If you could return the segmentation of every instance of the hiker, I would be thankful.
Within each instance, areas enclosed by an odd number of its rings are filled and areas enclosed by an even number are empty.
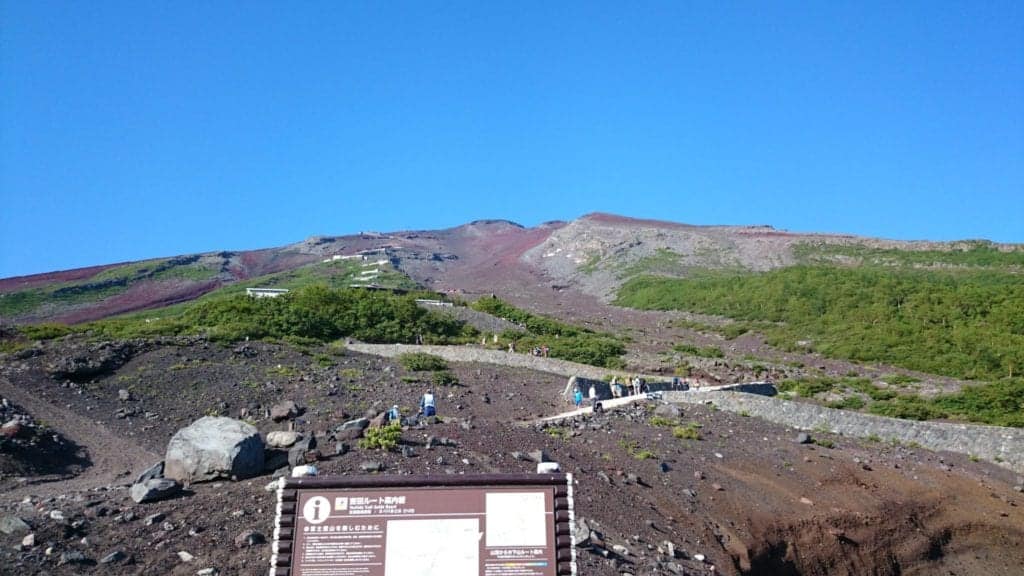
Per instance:
[[[596,405],[598,399],[597,394],[596,388],[594,384],[591,384],[588,391],[588,396],[590,401],[592,405]]]
[[[631,382],[632,386],[632,395],[639,395],[640,391],[641,379],[638,377],[634,377]]]
[[[387,413],[386,422],[401,422],[401,415],[400,410],[398,405],[394,405]]]
[[[508,352],[510,353],[514,353],[515,351],[515,347],[514,342],[510,342],[508,348]]]
[[[549,355],[549,347],[545,345],[541,348],[542,357],[548,357]]]
[[[579,387],[575,387],[573,396],[575,408],[579,409],[581,407],[583,399],[582,392]]]
[[[420,404],[420,411],[425,417],[436,416],[436,408],[434,395],[431,390],[427,390],[421,399]]]
[[[617,398],[621,397],[621,390],[619,387],[616,377],[613,377],[610,384],[611,391],[613,398]]]

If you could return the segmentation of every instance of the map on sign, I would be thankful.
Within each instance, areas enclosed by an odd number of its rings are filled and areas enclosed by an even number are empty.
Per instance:
[[[544,494],[535,492],[494,492],[486,494],[486,547],[510,546],[514,547],[529,546],[544,546],[547,538]]]
[[[385,576],[430,576],[442,574],[449,576],[477,576],[479,572],[479,542],[481,535],[478,519],[397,520],[387,521],[386,566]]]

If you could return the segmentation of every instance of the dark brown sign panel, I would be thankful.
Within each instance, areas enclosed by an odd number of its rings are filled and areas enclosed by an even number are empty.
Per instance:
[[[575,573],[571,534],[572,524],[571,474],[539,474],[533,475],[427,476],[307,478],[283,479],[279,491],[279,510],[271,572],[271,576],[558,576]]]

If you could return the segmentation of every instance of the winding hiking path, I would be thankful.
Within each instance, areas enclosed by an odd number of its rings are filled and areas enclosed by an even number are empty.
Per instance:
[[[102,424],[97,423],[18,388],[4,378],[0,378],[0,394],[30,413],[36,420],[46,422],[52,429],[83,449],[90,463],[81,473],[71,478],[64,476],[53,476],[4,492],[1,498],[12,501],[20,499],[27,495],[44,496],[66,493],[114,484],[129,484],[133,478],[133,474],[162,459],[161,455],[154,454],[125,437],[113,433]]]

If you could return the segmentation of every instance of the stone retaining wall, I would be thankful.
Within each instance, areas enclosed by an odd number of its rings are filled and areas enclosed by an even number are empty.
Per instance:
[[[401,354],[417,352],[427,353],[455,362],[478,362],[525,368],[561,375],[568,377],[577,376],[601,381],[605,375],[615,375],[621,378],[627,377],[627,373],[617,370],[591,366],[549,357],[538,357],[527,354],[513,353],[470,346],[419,345],[393,344],[376,344],[352,343],[345,346],[351,351],[387,357],[395,357]]]
[[[826,429],[838,434],[855,437],[876,436],[887,442],[894,439],[902,443],[915,443],[927,449],[951,451],[985,459],[1020,473],[1024,473],[1024,430],[989,426],[902,420],[822,407],[816,405],[734,392],[704,392],[691,390],[687,392],[666,392],[663,397],[666,401],[695,404],[711,403],[721,409],[733,412],[741,412],[773,422],[807,430]]]

